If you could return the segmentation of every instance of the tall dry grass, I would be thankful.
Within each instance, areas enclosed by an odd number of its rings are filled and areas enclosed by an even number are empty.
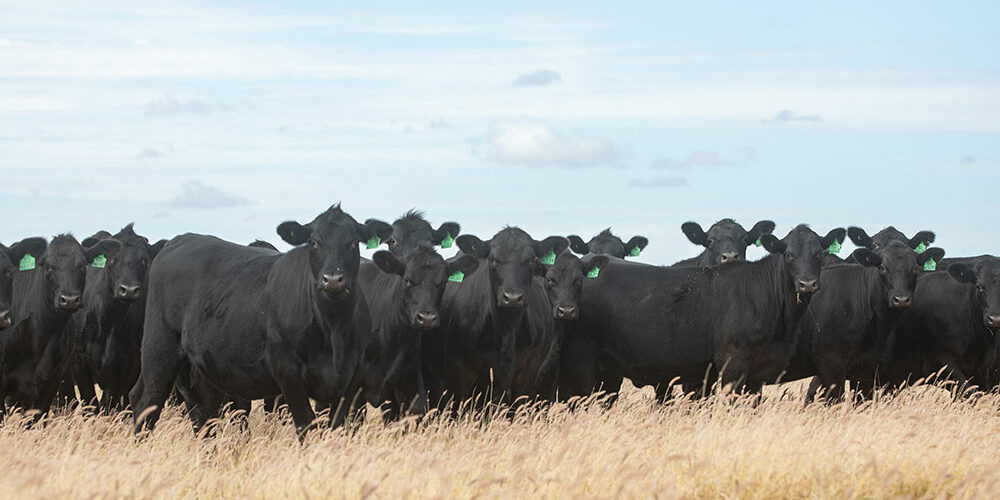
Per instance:
[[[320,430],[300,446],[289,418],[264,414],[258,406],[252,410],[246,432],[231,418],[220,419],[214,438],[197,438],[180,410],[168,406],[154,434],[137,443],[124,417],[89,416],[79,410],[52,416],[45,426],[25,427],[24,417],[12,416],[0,431],[0,493],[14,497],[246,497],[253,498],[546,497],[735,497],[750,498],[989,497],[1000,493],[1000,397],[988,394],[974,401],[955,401],[948,392],[931,387],[908,390],[895,397],[859,404],[802,406],[801,394],[784,395],[773,390],[756,406],[750,399],[713,398],[656,405],[648,391],[628,390],[609,412],[592,403],[572,412],[563,405],[522,410],[513,420],[477,415],[454,419],[432,416],[419,425],[412,420],[384,426],[371,417],[351,432]]]

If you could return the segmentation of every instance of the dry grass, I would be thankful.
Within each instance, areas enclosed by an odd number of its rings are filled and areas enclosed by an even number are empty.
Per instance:
[[[138,444],[121,417],[95,417],[76,412],[57,414],[43,427],[25,428],[23,417],[13,416],[0,431],[0,491],[20,497],[342,497],[352,498],[441,497],[742,497],[751,498],[988,497],[999,491],[1000,397],[988,394],[974,402],[955,402],[945,390],[920,387],[870,404],[802,407],[798,394],[782,398],[773,389],[756,408],[747,400],[678,401],[661,407],[654,404],[648,391],[629,390],[610,412],[594,405],[572,412],[562,405],[522,412],[514,419],[449,419],[433,416],[421,425],[410,420],[385,427],[371,418],[351,432],[321,430],[300,446],[288,418],[265,415],[257,406],[251,413],[246,433],[230,419],[221,420],[216,438],[195,438],[185,417],[175,408],[167,408],[156,432]]]

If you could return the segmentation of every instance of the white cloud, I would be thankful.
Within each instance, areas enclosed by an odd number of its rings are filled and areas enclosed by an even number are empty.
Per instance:
[[[774,125],[790,122],[818,122],[823,121],[823,117],[819,115],[798,115],[793,111],[789,109],[784,109],[771,118],[762,119],[761,124],[776,124]]]
[[[488,156],[499,162],[534,166],[555,165],[577,167],[619,165],[624,160],[625,152],[622,147],[604,139],[577,133],[567,134],[559,133],[543,122],[527,119],[502,120],[495,123],[488,137],[490,149]]]
[[[192,181],[182,185],[182,193],[177,197],[167,202],[168,206],[175,208],[208,209],[229,208],[234,207],[245,206],[249,204],[249,200],[232,195],[216,188],[205,185],[199,181]]]
[[[547,69],[543,69],[528,73],[522,74],[519,76],[512,82],[512,86],[516,87],[535,86],[543,86],[561,82],[561,75],[557,72]]]

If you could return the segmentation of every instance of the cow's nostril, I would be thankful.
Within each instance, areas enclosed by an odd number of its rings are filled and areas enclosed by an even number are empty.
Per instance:
[[[577,309],[576,306],[570,305],[561,305],[557,307],[558,317],[562,319],[570,319],[575,317]]]
[[[80,302],[80,294],[72,295],[60,294],[59,299],[59,305],[61,309],[68,310],[74,310],[79,308]]]
[[[898,307],[908,307],[911,305],[912,301],[911,297],[907,296],[893,296],[892,301],[893,306]]]
[[[729,252],[721,254],[721,262],[724,263],[734,261],[738,261],[739,257],[738,253],[734,252]]]
[[[809,293],[814,292],[818,290],[818,280],[814,279],[810,280],[799,280],[798,285],[799,291]]]
[[[509,306],[518,306],[523,305],[523,293],[515,291],[505,291],[503,294],[503,304]]]

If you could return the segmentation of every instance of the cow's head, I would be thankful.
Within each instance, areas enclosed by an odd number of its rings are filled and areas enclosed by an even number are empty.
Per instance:
[[[950,265],[947,271],[956,281],[974,285],[975,300],[982,313],[983,324],[994,333],[1000,330],[1000,259],[991,258],[978,263],[974,270],[965,264],[958,263]]]
[[[166,244],[167,240],[161,240],[150,246],[148,238],[135,234],[132,222],[111,237],[122,245],[115,256],[99,254],[91,261],[90,265],[97,268],[104,268],[108,275],[108,281],[111,287],[111,295],[117,300],[128,303],[134,301],[139,298],[145,288],[149,268],[152,260],[160,250]],[[98,243],[103,235],[99,232],[97,235],[84,239],[81,245],[88,247]]]
[[[869,236],[863,228],[853,226],[848,228],[848,236],[856,246],[868,248],[877,252],[882,248],[894,241],[902,242],[911,248],[921,251],[935,241],[935,233],[928,231],[920,231],[910,238],[892,226],[887,227],[878,232],[873,236]]]
[[[790,231],[786,237],[780,240],[772,234],[766,234],[761,237],[762,245],[768,252],[782,256],[782,265],[791,281],[791,285],[797,294],[808,295],[818,291],[820,287],[819,279],[824,257],[829,251],[829,247],[835,242],[842,243],[846,235],[846,230],[842,228],[833,229],[825,236],[821,237],[806,225],[799,225]]]
[[[360,259],[359,243],[365,243],[376,238],[380,240],[389,237],[393,228],[385,222],[372,219],[363,224],[358,223],[354,218],[344,212],[338,204],[331,207],[306,225],[293,221],[282,222],[277,228],[277,232],[282,239],[293,246],[306,245],[313,284],[323,293],[332,298],[340,298],[349,294],[355,285]]]
[[[887,244],[878,252],[863,247],[855,250],[852,254],[856,262],[864,266],[878,267],[880,280],[884,289],[887,293],[886,300],[890,308],[899,309],[908,309],[912,304],[918,275],[923,269],[924,265],[928,260],[933,259],[937,262],[941,260],[946,252],[942,249],[935,247],[918,254],[904,242],[898,241],[892,241]]]
[[[578,235],[571,235],[567,237],[571,248],[575,252],[582,255],[590,253],[603,255],[607,255],[619,258],[624,258],[628,256],[638,256],[643,249],[648,245],[648,239],[642,236],[633,236],[628,242],[624,242],[621,238],[612,234],[610,228],[606,228],[586,243]]]
[[[732,219],[724,219],[714,223],[706,233],[697,222],[687,222],[681,225],[682,231],[692,243],[705,247],[704,251],[710,265],[742,260],[746,260],[746,250],[748,246],[756,243],[761,236],[772,233],[775,227],[775,223],[769,220],[758,221],[748,232]]]
[[[420,243],[401,260],[388,251],[378,251],[373,256],[374,264],[384,272],[401,276],[400,285],[403,289],[403,297],[402,306],[398,312],[401,316],[402,322],[417,330],[432,330],[440,325],[440,303],[448,279],[459,281],[476,270],[480,262],[474,255],[461,255],[447,263],[428,243]]]
[[[584,279],[590,273],[595,275],[608,264],[609,258],[604,255],[597,255],[592,257],[585,263],[578,257],[569,252],[563,252],[556,259],[554,264],[547,267],[544,278],[544,284],[550,302],[553,308],[553,315],[556,319],[567,320],[576,320],[579,315],[579,304]]]
[[[81,307],[81,299],[85,284],[86,269],[100,254],[109,260],[116,257],[122,246],[118,240],[106,239],[94,242],[84,248],[72,235],[64,234],[54,238],[40,258],[36,260],[36,272],[44,272],[50,302],[56,310],[66,313],[72,313]]]
[[[410,210],[392,224],[392,233],[386,242],[390,251],[398,258],[402,258],[422,244],[439,245],[443,247],[450,247],[453,243],[454,239],[458,237],[460,232],[460,225],[455,222],[443,222],[436,231],[425,218],[422,212],[414,210]]]
[[[14,274],[18,272],[19,264],[25,255],[38,256],[43,254],[47,245],[45,240],[41,238],[28,238],[13,245],[9,248],[0,243],[0,331],[8,328],[12,322],[10,310],[11,306],[13,278]]]
[[[545,273],[545,267],[542,262],[553,259],[567,248],[568,242],[565,237],[551,236],[541,241],[535,240],[524,231],[515,227],[507,227],[499,232],[487,243],[472,235],[461,235],[457,241],[459,248],[464,252],[487,260],[489,268],[489,279],[499,307],[516,308],[523,307],[534,275],[541,275]]]

